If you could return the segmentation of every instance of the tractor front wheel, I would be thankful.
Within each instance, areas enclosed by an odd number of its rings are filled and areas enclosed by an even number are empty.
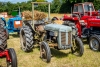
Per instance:
[[[43,41],[40,45],[40,57],[41,57],[43,61],[48,62],[46,63],[50,62],[51,58],[51,52],[49,46],[46,42]]]
[[[31,51],[33,47],[33,42],[34,44],[33,39],[33,35],[32,31],[29,26],[23,26],[23,27],[20,31],[20,36],[21,48],[23,51],[27,52]]]
[[[100,51],[100,35],[92,35],[89,40],[89,45],[90,49],[91,49],[95,51]]]
[[[75,37],[75,39],[73,39],[73,46],[71,48],[72,53],[78,56],[82,56],[84,52],[84,47],[82,41],[79,37]]]
[[[8,61],[7,59],[7,67],[17,67],[17,57],[14,49],[13,48],[9,48],[8,51],[9,56],[11,60]]]

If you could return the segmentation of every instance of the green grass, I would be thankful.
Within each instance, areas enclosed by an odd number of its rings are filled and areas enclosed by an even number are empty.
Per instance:
[[[51,61],[50,63],[43,62],[40,58],[40,54],[39,49],[36,45],[32,52],[27,53],[22,51],[20,48],[20,40],[19,36],[15,33],[16,34],[10,34],[10,39],[8,39],[8,48],[14,48],[16,52],[18,61],[18,67],[100,67],[100,58],[99,60],[100,56],[100,52],[95,52],[91,50],[86,42],[84,42],[84,53],[82,57],[78,57],[72,54],[71,55],[71,51],[70,49],[66,50],[61,50],[59,51],[52,48],[51,49],[52,56]],[[0,61],[0,67],[5,67],[6,65],[6,63],[5,58],[1,58]],[[64,15],[62,14],[51,14],[52,18],[54,16],[56,16],[60,18]],[[5,19],[8,20],[8,19],[9,18]]]
[[[100,65],[100,58],[99,60],[100,56],[100,52],[95,52],[88,48],[90,47],[84,42],[85,43],[84,46],[84,55],[82,57],[78,57],[72,54],[71,55],[71,51],[70,49],[66,50],[61,50],[59,51],[52,48],[51,49],[52,56],[51,61],[50,63],[43,62],[40,58],[40,54],[39,49],[36,45],[32,52],[27,53],[22,51],[20,48],[20,41],[19,36],[16,35],[18,34],[12,34],[11,33],[10,38],[8,41],[8,48],[14,48],[16,52],[18,61],[18,67],[99,67]],[[1,58],[0,61],[0,65],[1,67],[5,67],[6,62],[4,58]]]

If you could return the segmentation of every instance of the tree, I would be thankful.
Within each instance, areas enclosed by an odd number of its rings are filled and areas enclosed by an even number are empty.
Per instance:
[[[93,4],[94,4],[95,9],[98,10],[100,9],[100,1],[98,0],[94,0]]]
[[[36,2],[46,2],[46,0],[29,0],[27,1]]]
[[[71,7],[76,3],[89,2],[93,2],[94,6],[95,6],[96,10],[100,9],[99,6],[100,8],[99,2],[100,4],[100,1],[98,0],[53,0],[51,4],[51,13],[71,13]],[[0,2],[0,12],[6,11],[7,12],[9,13],[7,14],[11,14],[12,10],[17,10],[20,6],[21,10],[21,11],[28,10],[30,10],[31,12],[32,8],[31,2],[37,2],[35,1],[40,2],[44,2],[48,0],[29,0],[26,2],[17,3],[5,2]],[[39,4],[38,7],[35,7],[35,11],[36,10],[47,12],[48,6],[49,5],[43,4]]]
[[[59,13],[60,8],[62,3],[61,2],[60,0],[53,0],[51,6],[51,12],[55,13]]]
[[[69,3],[77,3],[88,2],[93,2],[95,0],[67,0],[71,2]]]
[[[46,0],[36,0],[36,2],[46,2]]]

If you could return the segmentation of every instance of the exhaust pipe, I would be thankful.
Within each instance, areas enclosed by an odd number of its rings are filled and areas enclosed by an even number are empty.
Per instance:
[[[90,16],[92,16],[92,4],[89,4],[90,12]]]

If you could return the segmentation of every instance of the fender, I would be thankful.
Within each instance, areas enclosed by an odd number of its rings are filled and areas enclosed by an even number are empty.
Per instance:
[[[77,17],[69,17],[66,15],[64,15],[63,20],[64,21],[68,20],[71,21],[79,21]]]

